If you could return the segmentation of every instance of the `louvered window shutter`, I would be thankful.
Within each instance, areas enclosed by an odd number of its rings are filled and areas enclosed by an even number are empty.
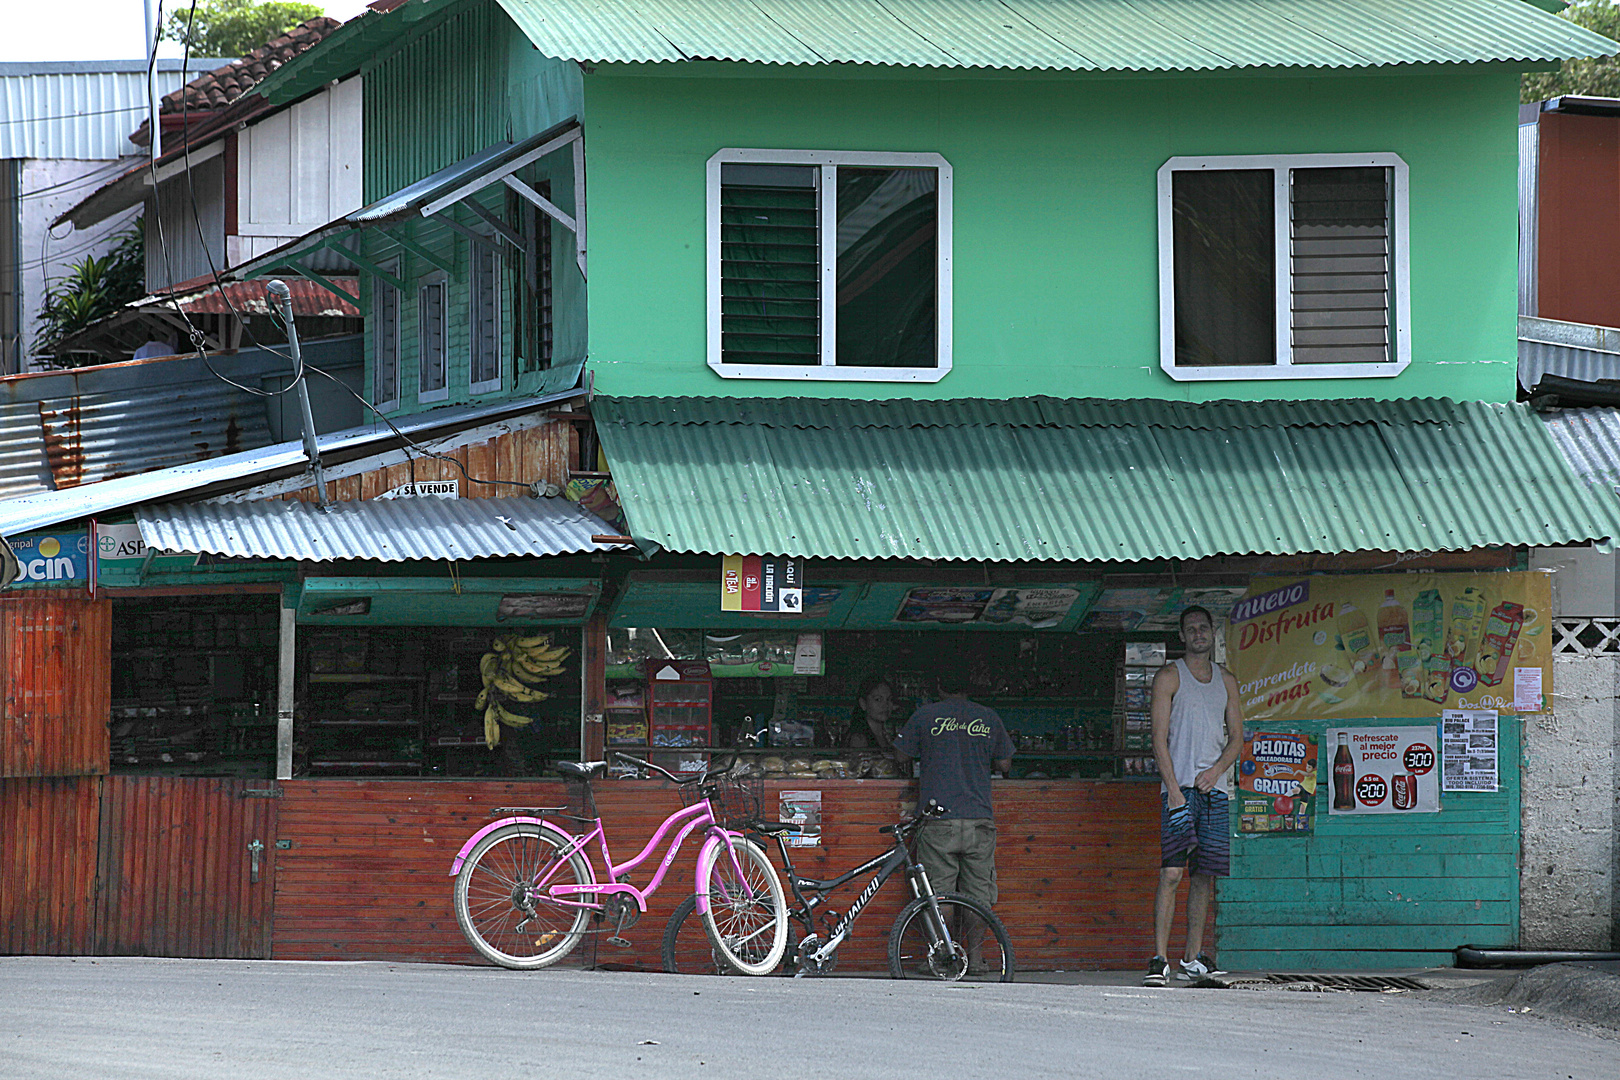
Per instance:
[[[1391,169],[1384,167],[1353,167],[1345,168],[1297,168],[1290,171],[1291,216],[1290,267],[1292,362],[1296,364],[1341,363],[1386,363],[1391,361],[1391,287],[1393,242],[1391,224]]]

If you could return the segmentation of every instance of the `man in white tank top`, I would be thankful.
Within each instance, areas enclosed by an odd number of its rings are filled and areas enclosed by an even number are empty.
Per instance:
[[[1177,976],[1190,981],[1221,973],[1203,950],[1203,933],[1217,878],[1229,875],[1229,856],[1231,771],[1242,747],[1243,721],[1236,680],[1229,671],[1213,662],[1214,632],[1212,616],[1202,607],[1190,606],[1181,614],[1181,633],[1186,657],[1160,669],[1153,682],[1151,702],[1153,748],[1161,779],[1161,870],[1155,898],[1154,923],[1156,950],[1143,985],[1163,986],[1168,975],[1168,956],[1178,888],[1186,872],[1191,872],[1188,894],[1186,949]]]

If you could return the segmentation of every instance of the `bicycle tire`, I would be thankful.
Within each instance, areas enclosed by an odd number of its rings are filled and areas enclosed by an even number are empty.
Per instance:
[[[664,971],[673,974],[718,975],[732,973],[714,948],[702,919],[696,915],[696,897],[690,894],[680,902],[666,925],[662,942],[661,957]]]
[[[746,975],[769,975],[779,966],[786,949],[788,917],[785,895],[779,876],[760,846],[743,838],[732,841],[744,878],[737,880],[724,846],[712,847],[698,869],[699,889],[707,892],[710,901],[702,921],[717,954],[735,972]]]
[[[956,981],[966,978],[984,978],[1002,982],[1015,981],[1015,961],[1009,937],[1001,920],[978,900],[961,894],[937,894],[941,915],[952,922],[952,938],[956,948],[951,956],[941,956],[936,946],[942,944],[927,896],[914,898],[896,919],[890,934],[888,956],[891,977],[897,979],[933,978],[943,981]],[[978,925],[983,925],[982,959],[983,971],[978,970],[979,964],[970,964],[967,944]]]
[[[527,889],[525,884],[544,878],[551,884],[591,884],[594,880],[588,860],[578,850],[557,867],[559,850],[572,844],[575,838],[552,825],[517,823],[501,827],[482,839],[470,852],[455,880],[452,903],[463,934],[479,954],[496,965],[519,970],[536,970],[558,962],[577,946],[590,916],[589,909],[561,906]],[[580,902],[595,902],[594,893],[577,896]],[[518,905],[529,900],[528,912]]]

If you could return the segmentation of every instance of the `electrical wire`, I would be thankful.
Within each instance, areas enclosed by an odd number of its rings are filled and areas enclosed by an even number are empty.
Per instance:
[[[459,460],[450,455],[433,452],[405,435],[386,414],[335,376],[313,365],[305,364],[307,370],[323,376],[339,386],[377,416],[404,445],[407,458],[411,458],[410,450],[414,448],[421,457],[449,462],[457,468],[468,482],[487,485],[507,485],[532,490],[533,484],[516,481],[484,479],[473,477]],[[412,484],[416,480],[413,471]]]
[[[216,369],[208,355],[205,336],[182,307],[173,286],[174,277],[162,224],[160,185],[154,185],[153,198],[155,224],[170,290],[169,299],[176,314],[184,323],[196,354],[212,376],[235,388],[256,397],[274,398],[295,390],[305,375],[301,355],[296,359],[259,341],[224,289],[201,223],[193,182],[188,138],[182,136],[182,152],[184,175],[193,224],[201,247],[208,262],[213,283],[231,314],[247,332],[254,345],[264,351],[295,363],[293,375],[287,386],[277,391],[267,391],[236,382]],[[182,86],[180,97],[182,133],[188,129],[188,112],[187,97]],[[184,67],[190,68],[190,40],[185,43]],[[151,142],[154,174],[157,161],[157,138]],[[192,0],[188,25],[195,20],[196,0]],[[155,42],[148,70],[155,61]],[[161,3],[158,21],[161,25]]]
[[[378,417],[400,441],[411,469],[412,484],[416,484],[414,450],[423,458],[448,462],[456,467],[468,483],[515,486],[532,492],[533,484],[515,481],[474,478],[462,463],[452,456],[433,452],[406,436],[390,418],[341,380],[328,372],[304,361],[300,351],[293,380],[282,390],[270,392],[244,386],[220,374],[210,363],[198,330],[179,306],[178,298],[171,293],[176,312],[187,324],[199,357],[216,378],[248,393],[267,398],[280,396],[295,388],[308,371],[319,374],[343,389]],[[257,347],[290,360],[288,356],[259,342],[235,307],[223,285],[202,230],[199,210],[191,177],[189,142],[182,144],[184,170],[192,217],[199,241],[208,260],[214,285],[234,317],[240,321]],[[168,252],[161,231],[161,213],[156,213],[159,241],[163,249],[166,272],[171,282],[173,276],[168,264]],[[181,97],[182,131],[185,127],[186,102],[184,92]],[[273,322],[282,322],[273,305],[268,305]],[[197,0],[191,0],[190,18],[194,20]],[[190,48],[188,39],[185,51],[185,63],[189,66]],[[158,188],[154,185],[154,209],[157,209]]]

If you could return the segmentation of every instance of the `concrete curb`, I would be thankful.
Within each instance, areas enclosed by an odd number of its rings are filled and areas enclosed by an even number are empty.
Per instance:
[[[1496,1006],[1596,1026],[1615,1036],[1620,1036],[1620,975],[1607,971],[1619,965],[1610,964],[1597,965],[1557,964],[1543,966],[1519,973],[1511,973],[1468,987],[1437,989],[1429,992],[1433,999],[1465,1004]]]

